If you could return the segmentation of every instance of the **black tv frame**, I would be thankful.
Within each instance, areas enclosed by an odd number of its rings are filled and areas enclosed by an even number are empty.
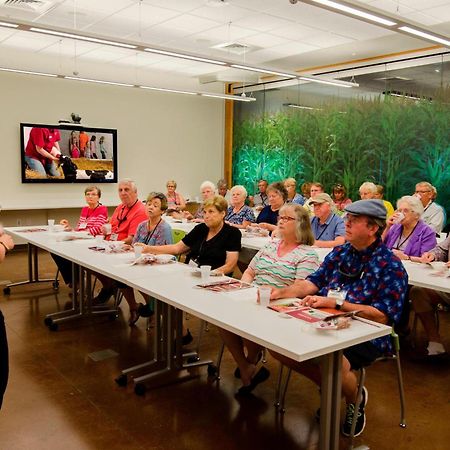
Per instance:
[[[27,123],[20,123],[21,161],[21,173],[22,183],[29,183],[33,184],[37,183],[54,184],[52,183],[61,184],[61,183],[68,184],[81,183],[85,184],[110,183],[118,183],[118,158],[117,129],[99,128],[75,124],[69,123],[49,124]],[[34,179],[26,178],[26,169],[25,152],[26,146],[24,128],[33,127],[49,128],[61,130],[76,131],[84,131],[88,133],[108,133],[112,134],[113,146],[112,150],[113,154],[113,178],[109,179],[99,180],[83,179],[69,180],[53,178],[38,178]],[[72,160],[77,164],[76,163],[76,159]]]

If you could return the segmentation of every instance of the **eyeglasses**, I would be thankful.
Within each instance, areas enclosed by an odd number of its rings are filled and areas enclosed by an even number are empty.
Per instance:
[[[286,222],[295,221],[296,219],[292,217],[288,216],[278,216],[277,221],[278,222],[283,222],[281,221]]]
[[[425,190],[419,191],[421,190],[416,190],[415,192],[417,195],[417,193],[421,194],[425,194],[426,193],[431,192],[431,190]]]

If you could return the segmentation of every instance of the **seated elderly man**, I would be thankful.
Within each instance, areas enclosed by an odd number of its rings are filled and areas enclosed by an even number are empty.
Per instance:
[[[314,197],[318,194],[323,193],[325,192],[324,187],[321,183],[317,182],[311,182],[310,185],[309,191],[310,193],[310,197],[304,202],[303,207],[306,208],[310,215],[311,216],[313,216],[313,211],[311,203]],[[302,188],[303,190],[303,185]]]
[[[144,204],[138,198],[138,194],[136,185],[132,179],[124,179],[118,183],[118,192],[121,203],[115,210],[110,220],[110,224],[103,225],[103,231],[107,240],[122,241],[126,244],[131,244],[138,225],[148,219],[147,212]],[[104,303],[115,293],[115,285],[111,279],[101,274],[97,274],[97,278],[102,282],[103,286],[100,292],[94,299],[94,303]]]
[[[312,199],[311,203],[314,212],[314,216],[311,220],[311,224],[315,240],[314,245],[318,247],[334,247],[345,243],[345,227],[343,219],[336,214],[335,213],[335,206],[331,197],[325,193],[319,193]]]
[[[437,325],[434,318],[434,311],[439,303],[444,303],[450,305],[450,294],[421,287],[413,286],[410,291],[410,298],[414,309],[425,330],[428,341],[427,356],[434,358],[439,355],[445,354],[445,349],[442,342]],[[438,244],[436,248],[429,252],[424,253],[421,258],[421,262],[444,261],[450,270],[449,254],[450,244],[450,235],[446,240]]]
[[[266,191],[268,186],[268,182],[266,180],[262,179],[258,182],[258,191],[254,196],[250,196],[249,199],[249,206],[254,207],[255,207],[257,211],[261,211],[264,207],[268,205],[268,197]]]
[[[424,211],[421,218],[426,224],[433,228],[436,233],[441,233],[444,226],[445,214],[444,209],[434,201],[437,196],[437,191],[435,187],[428,182],[423,181],[416,184],[415,190],[415,194],[421,201],[424,208]]]
[[[303,304],[315,308],[335,308],[345,312],[358,310],[363,317],[384,324],[396,322],[400,317],[407,288],[408,278],[402,263],[381,241],[381,235],[386,221],[386,210],[381,200],[358,200],[344,209],[347,213],[345,221],[347,243],[334,249],[328,254],[318,270],[302,281],[298,281],[295,285],[280,289],[273,289],[272,299],[295,297],[304,298]],[[386,336],[345,349],[342,367],[342,391],[347,403],[346,418],[341,431],[346,436],[350,435],[353,420],[357,390],[357,379],[352,370],[369,364],[386,351],[390,350],[390,337]],[[303,374],[320,386],[321,382],[320,366],[314,361],[300,363],[278,354],[273,355],[284,364]],[[368,399],[367,389],[364,387],[362,401],[358,411],[355,436],[361,435],[366,423],[364,410]]]

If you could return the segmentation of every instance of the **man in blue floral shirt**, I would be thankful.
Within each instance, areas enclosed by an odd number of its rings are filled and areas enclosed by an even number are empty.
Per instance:
[[[359,315],[368,319],[385,324],[394,324],[399,320],[407,291],[408,277],[401,261],[381,242],[381,234],[385,226],[386,210],[381,200],[359,200],[346,207],[345,227],[347,244],[336,247],[327,256],[318,270],[309,276],[304,282],[282,289],[273,289],[272,299],[291,297],[304,298],[304,304],[316,308],[333,308],[340,309],[344,312],[360,310]],[[342,369],[342,391],[347,403],[347,414],[342,429],[344,435],[350,435],[354,413],[357,390],[357,380],[353,370],[369,364],[385,352],[390,350],[390,337],[383,337],[372,341],[356,345],[344,350]],[[313,381],[320,385],[321,379],[319,367],[313,362],[299,363],[276,353],[275,357],[285,364],[308,377]],[[365,426],[365,415],[364,410],[368,397],[367,389],[363,388],[363,396],[357,417],[355,436],[361,434]]]

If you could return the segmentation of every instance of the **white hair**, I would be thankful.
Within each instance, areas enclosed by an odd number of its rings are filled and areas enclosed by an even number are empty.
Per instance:
[[[206,188],[210,188],[213,191],[215,191],[215,187],[216,187],[214,183],[210,181],[204,181],[200,186],[200,191],[201,191]]]
[[[240,185],[236,185],[232,187],[230,191],[232,195],[234,192],[238,192],[244,194],[245,199],[247,196],[247,191],[244,186]]]
[[[377,191],[377,186],[372,182],[365,182],[360,186],[359,191],[361,191],[361,189],[365,189],[374,194],[377,194],[378,190]]]
[[[408,195],[400,198],[397,202],[397,208],[399,208],[400,203],[404,202],[408,204],[410,207],[413,213],[414,213],[419,217],[423,214],[424,210],[424,208],[420,199],[414,196],[410,196]]]
[[[118,184],[120,186],[122,184],[129,184],[134,192],[137,192],[137,187],[135,182],[134,181],[134,180],[127,178],[120,180]]]

